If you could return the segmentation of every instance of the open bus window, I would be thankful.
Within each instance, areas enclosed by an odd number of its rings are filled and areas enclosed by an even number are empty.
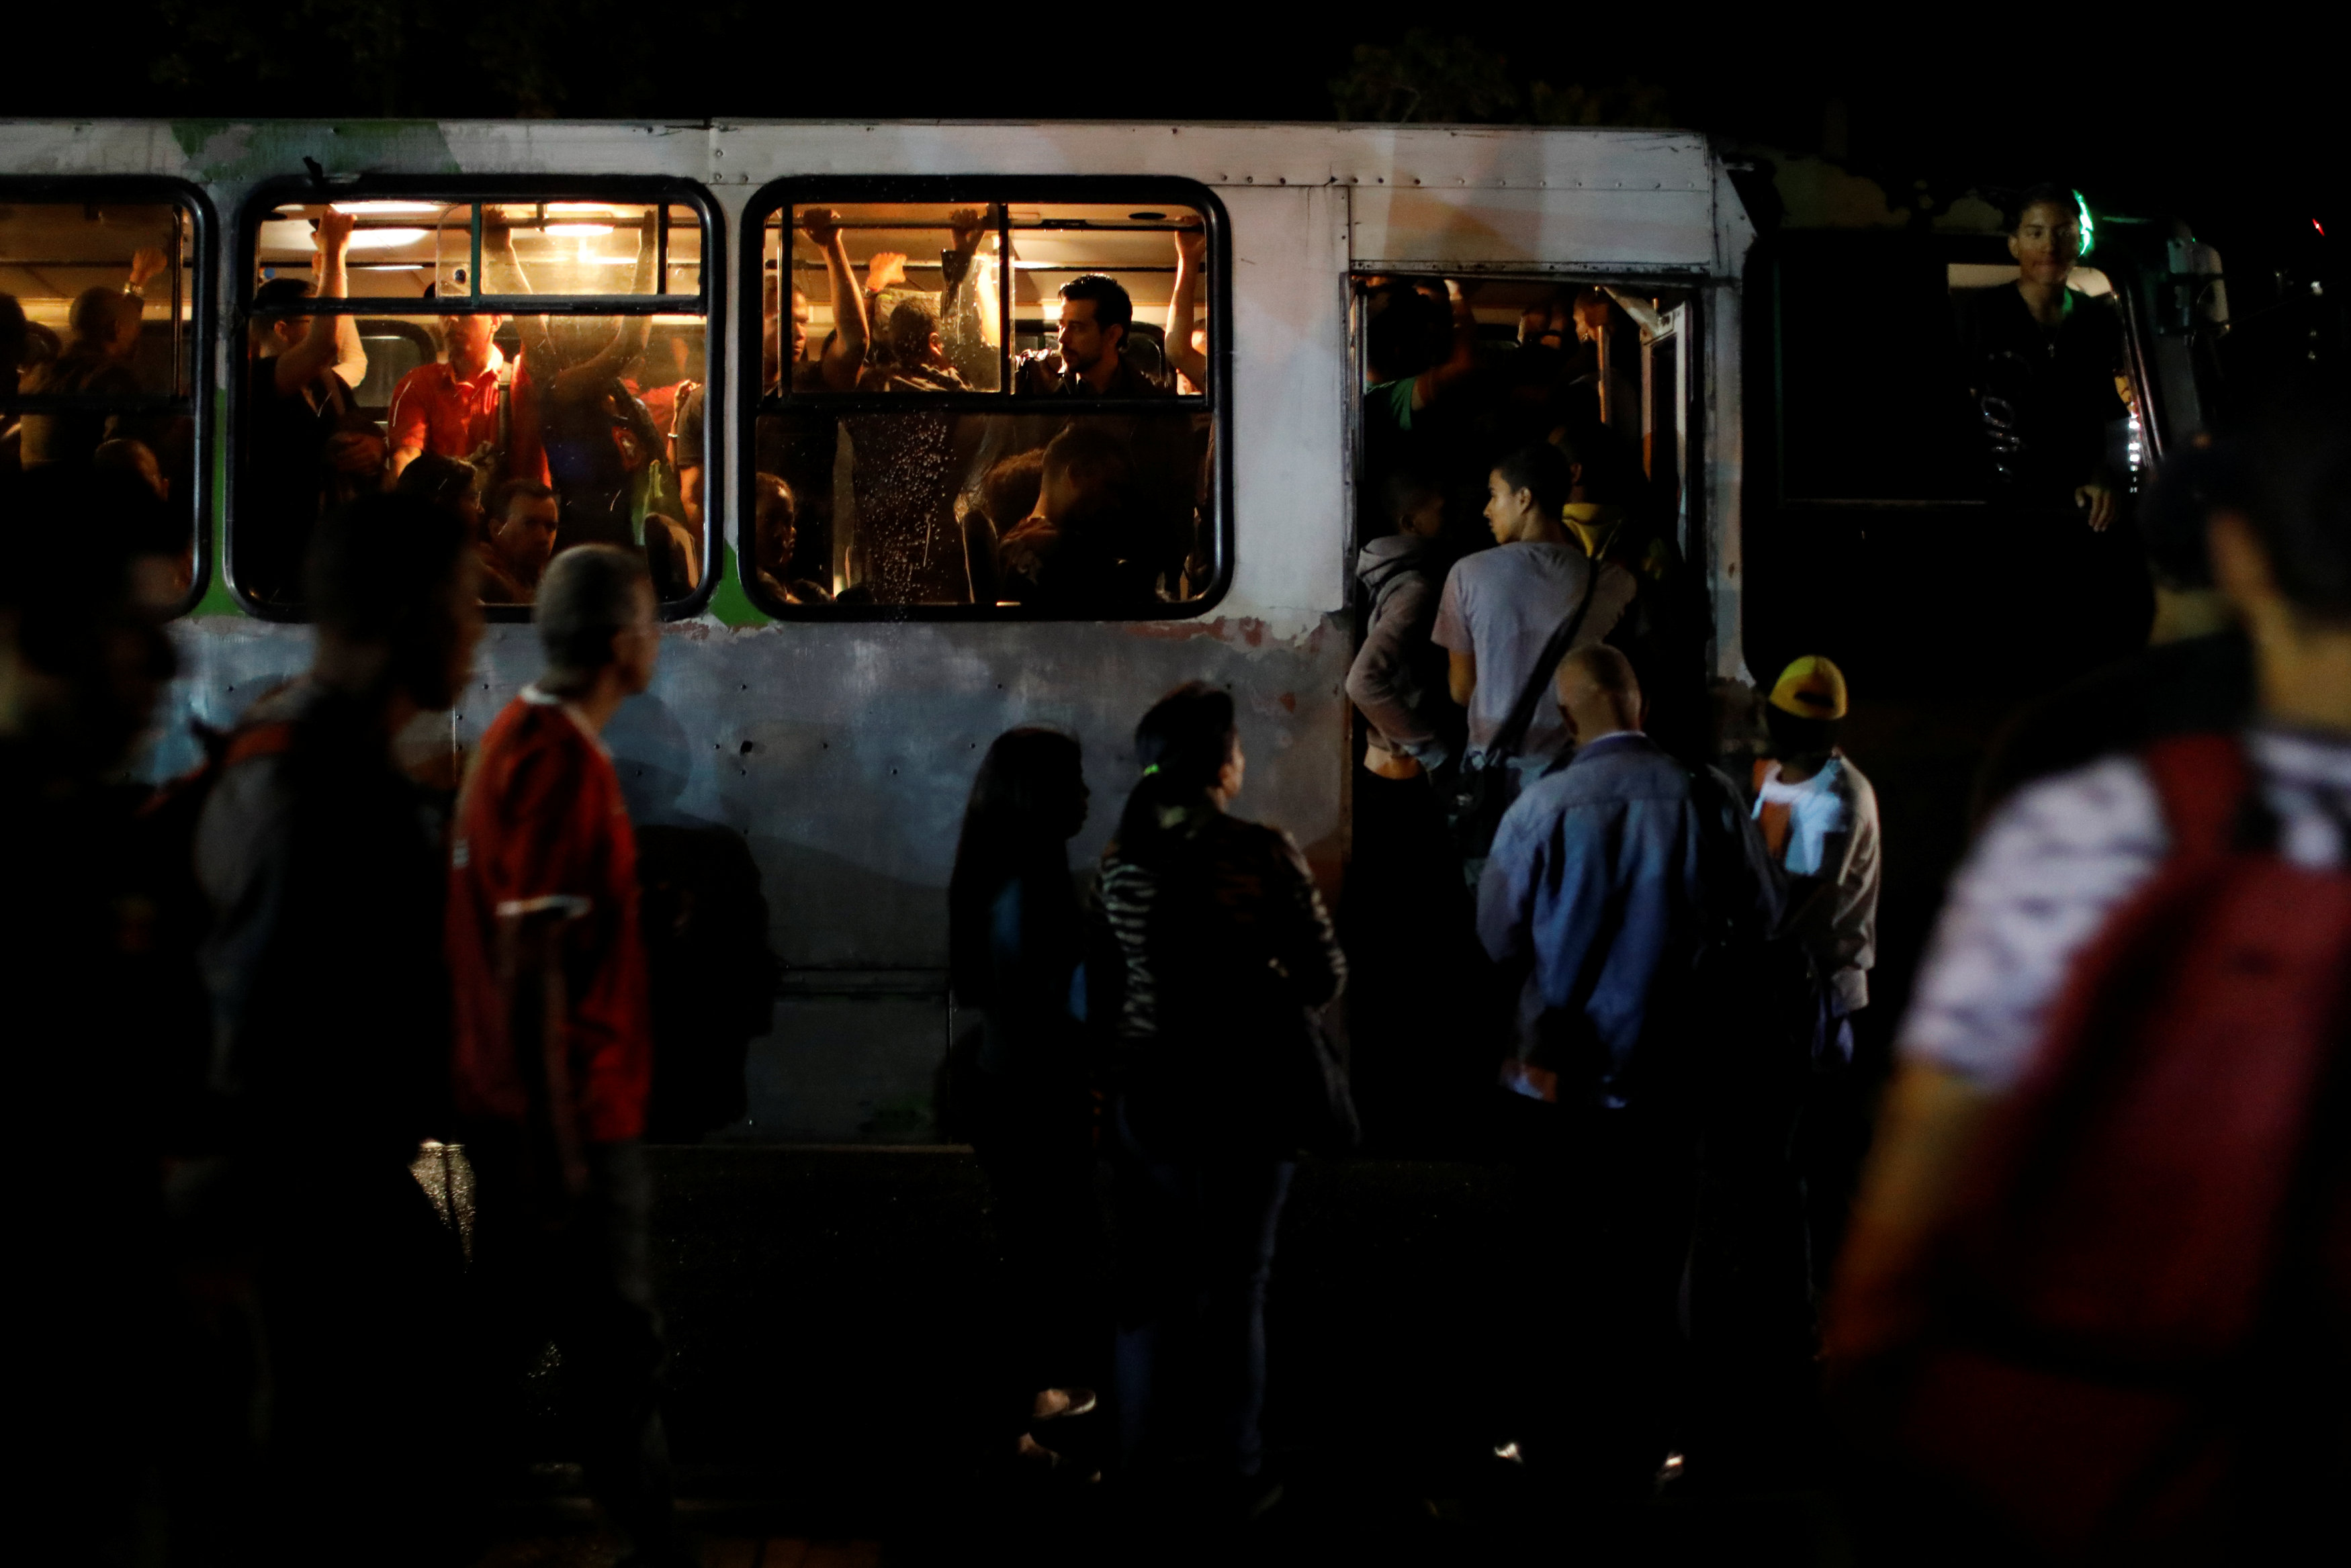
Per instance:
[[[945,191],[936,199],[877,201],[810,181],[753,203],[760,246],[762,389],[745,446],[745,579],[758,600],[785,612],[1005,614],[1111,618],[1161,616],[1204,601],[1224,572],[1216,472],[1210,202],[1024,200],[1019,189]]]
[[[199,313],[204,294],[196,210],[188,202],[141,192],[139,200],[116,200],[120,187],[101,185],[64,194],[50,188],[26,201],[0,189],[0,334],[6,341],[0,369],[0,482],[60,485],[100,514],[97,521],[121,531],[131,553],[157,563],[141,574],[141,591],[160,607],[183,606],[192,595],[196,569]]]
[[[237,427],[233,562],[236,584],[263,607],[298,608],[302,554],[319,514],[371,488],[415,493],[460,513],[473,532],[489,605],[526,607],[552,553],[576,544],[605,543],[644,551],[664,604],[691,600],[708,577],[710,548],[698,479],[707,468],[701,421],[707,381],[705,221],[698,205],[642,201],[445,199],[432,196],[310,204],[263,202],[247,219],[253,281],[246,303],[245,379]]]

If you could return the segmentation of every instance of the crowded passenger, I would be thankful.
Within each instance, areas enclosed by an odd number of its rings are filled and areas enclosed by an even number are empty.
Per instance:
[[[1068,861],[1068,841],[1085,823],[1088,798],[1078,742],[1055,730],[1022,727],[998,737],[982,761],[966,812],[948,893],[951,970],[956,1002],[984,1014],[975,1068],[972,1141],[994,1194],[1008,1278],[1000,1335],[1009,1367],[1003,1421],[1019,1460],[1048,1472],[1061,1469],[1066,1459],[1031,1429],[1093,1409],[1100,1303],[1094,1267],[1102,1231],[1092,1191],[1095,1122],[1084,1003],[1086,926]]]
[[[441,1429],[471,1392],[456,1381],[461,1253],[409,1168],[422,1137],[447,1135],[450,997],[441,946],[444,852],[425,795],[394,760],[393,739],[415,715],[446,711],[467,678],[482,624],[470,543],[455,515],[413,497],[368,494],[332,514],[312,531],[305,597],[317,634],[309,674],[249,707],[231,739],[196,831],[195,866],[214,918],[204,962],[216,1016],[214,1087],[225,1110],[226,1164],[210,1195],[227,1255],[250,1258],[266,1349],[266,1379],[255,1387],[263,1490],[233,1561],[308,1562],[329,1534],[366,1560],[402,1561],[445,1531],[452,1486]],[[356,1477],[386,1500],[376,1524],[355,1538],[340,1517]]]
[[[2276,1561],[2330,1531],[2341,1471],[2344,1193],[2339,998],[2351,938],[2351,423],[2339,406],[2274,416],[2241,439],[2234,477],[2209,496],[2209,568],[2252,644],[2259,709],[2241,730],[2174,734],[2023,787],[1993,815],[1952,885],[1899,1037],[1900,1072],[1887,1094],[1828,1324],[1829,1364],[1883,1472],[1870,1479],[1890,1559]]]
[[[1129,1467],[1164,1478],[1186,1438],[1207,1447],[1213,1503],[1247,1516],[1269,1504],[1260,1424],[1266,1388],[1265,1301],[1279,1221],[1301,1144],[1330,1137],[1333,1109],[1304,1105],[1294,1086],[1322,1048],[1312,1012],[1339,993],[1347,971],[1310,870],[1286,833],[1228,815],[1246,766],[1231,694],[1195,681],[1164,697],[1136,726],[1136,753],[1143,769],[1103,857],[1100,894],[1116,950],[1090,979],[1089,1012],[1105,1019],[1113,1036],[1110,1134],[1119,1243],[1116,1371],[1122,1448]]]
[[[1154,603],[1150,514],[1144,507],[1131,447],[1097,425],[1071,423],[1054,437],[1042,454],[1036,511],[999,542],[1006,595],[1038,608],[1109,613]]]
[[[1504,1434],[1514,1457],[1620,1495],[1638,1495],[1682,1445],[1687,1366],[1676,1306],[1696,1221],[1700,1072],[1723,1018],[1710,1013],[1700,966],[1727,942],[1759,942],[1779,911],[1761,846],[1730,783],[1711,770],[1689,771],[1642,733],[1643,699],[1629,659],[1606,645],[1583,645],[1560,660],[1555,705],[1574,751],[1572,762],[1530,784],[1503,816],[1478,890],[1478,929],[1488,952],[1520,991],[1502,1067],[1502,1130],[1525,1184],[1516,1320],[1543,1323],[1548,1355],[1513,1359],[1524,1389]]]
[[[133,257],[127,283],[120,288],[92,287],[75,298],[68,321],[68,337],[57,357],[23,378],[20,389],[31,395],[136,395],[144,390],[132,364],[141,337],[143,309],[142,289],[167,265],[160,250],[142,248]],[[19,462],[27,470],[51,463],[86,463],[100,442],[115,435],[137,436],[145,432],[145,422],[94,410],[27,414],[23,421]]]
[[[1442,540],[1446,524],[1444,495],[1429,474],[1406,468],[1391,474],[1388,488],[1395,532],[1369,540],[1360,549],[1355,571],[1370,604],[1364,641],[1349,671],[1346,692],[1369,726],[1364,766],[1381,779],[1405,780],[1446,763],[1453,751],[1447,736],[1453,728],[1445,657],[1431,639],[1445,576]]]
[[[1027,396],[1147,398],[1173,395],[1173,386],[1136,368],[1126,355],[1134,316],[1131,296],[1114,278],[1090,273],[1061,286],[1056,355],[1025,354],[1016,367],[1014,390]]]
[[[754,525],[758,581],[777,602],[788,605],[828,603],[831,594],[820,584],[790,575],[798,545],[799,499],[789,486],[775,474],[756,474]]]
[[[592,1495],[630,1539],[637,1563],[689,1563],[677,1541],[658,1389],[664,1354],[648,1269],[648,1183],[641,1146],[653,1063],[633,836],[613,762],[598,737],[624,702],[650,684],[660,643],[653,588],[641,556],[607,545],[565,551],[549,566],[533,609],[547,668],[489,726],[461,795],[449,864],[447,950],[455,1002],[455,1097],[475,1178],[474,1262],[498,1350],[511,1371],[526,1370],[550,1337],[561,1355],[568,1405]]]
[[[1571,464],[1559,449],[1547,444],[1521,448],[1496,464],[1489,474],[1485,514],[1497,547],[1469,555],[1454,565],[1447,576],[1431,636],[1448,654],[1448,689],[1455,702],[1467,710],[1467,765],[1490,778],[1483,824],[1464,848],[1472,879],[1494,816],[1511,795],[1571,746],[1573,735],[1560,708],[1544,699],[1558,663],[1571,649],[1604,640],[1636,598],[1635,579],[1620,566],[1594,562],[1571,540],[1561,519],[1575,483]]]
[[[486,603],[526,604],[533,602],[538,582],[553,556],[560,524],[560,504],[552,488],[533,479],[509,479],[495,492],[486,519],[487,537],[478,547],[485,582],[484,598]]]
[[[493,340],[503,318],[494,314],[444,315],[437,323],[444,358],[412,369],[393,389],[385,423],[389,450],[387,482],[397,481],[404,469],[423,453],[470,462],[492,473],[505,468],[507,387],[505,357]]]
[[[329,206],[317,218],[321,261],[317,284],[283,276],[264,282],[255,293],[249,350],[255,367],[241,469],[236,535],[238,578],[246,590],[265,601],[288,602],[298,598],[308,541],[323,510],[380,483],[383,455],[381,437],[358,416],[352,389],[335,370],[340,355],[335,315],[260,314],[287,309],[307,297],[341,299],[347,292],[346,258],[356,219]]]

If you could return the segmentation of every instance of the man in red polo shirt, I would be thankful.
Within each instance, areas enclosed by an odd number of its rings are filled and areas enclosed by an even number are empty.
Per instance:
[[[439,322],[446,358],[419,366],[403,377],[393,392],[385,425],[390,447],[389,477],[394,479],[423,452],[471,461],[485,449],[499,447],[499,378],[506,360],[492,340],[502,318],[495,314],[443,316]]]
[[[615,770],[599,734],[624,701],[648,686],[659,645],[653,588],[641,554],[588,545],[558,555],[541,578],[535,610],[547,671],[506,708],[486,733],[459,800],[446,931],[457,1021],[453,1084],[475,1173],[475,1257],[504,1350],[525,1364],[551,1337],[558,1346],[591,1493],[634,1542],[636,1563],[680,1562],[656,1388],[663,1351],[647,1270],[647,1187],[640,1146],[653,1062],[645,960],[640,934],[634,838]]]

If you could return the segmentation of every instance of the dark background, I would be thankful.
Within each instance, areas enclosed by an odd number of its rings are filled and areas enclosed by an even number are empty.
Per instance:
[[[1838,13],[1499,10],[1487,25],[1417,26],[1428,15],[1359,7],[1293,11],[1259,5],[829,7],[733,0],[675,7],[620,0],[486,0],[440,6],[323,0],[121,0],[96,10],[34,0],[13,21],[5,112],[12,116],[875,118],[1524,120],[1682,126],[1793,153],[1824,152],[1901,194],[1921,181],[1941,194],[2053,179],[2082,187],[2096,207],[2188,216],[2208,241],[2291,247],[2315,218],[2340,234],[2343,56],[2313,15],[2298,28],[2280,11],[2111,14],[2095,24],[2079,8],[1931,15],[1896,5]]]

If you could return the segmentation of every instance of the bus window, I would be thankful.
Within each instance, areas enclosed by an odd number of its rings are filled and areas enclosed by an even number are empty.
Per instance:
[[[1211,347],[1208,202],[1024,202],[1019,190],[948,192],[940,200],[881,202],[821,188],[755,201],[751,220],[762,234],[762,393],[746,441],[746,584],[768,607],[807,613],[926,609],[951,613],[1123,618],[1161,616],[1208,594],[1221,571]]]
[[[577,543],[608,543],[644,551],[664,604],[690,599],[706,578],[709,556],[698,479],[706,466],[700,414],[707,380],[703,218],[695,206],[638,202],[383,200],[266,206],[250,223],[256,279],[248,300],[245,399],[240,413],[234,557],[237,585],[264,606],[298,606],[301,552],[321,511],[373,487],[414,493],[457,510],[474,529],[487,604],[526,606],[552,552]]]
[[[120,528],[132,553],[159,563],[140,583],[159,607],[184,604],[193,590],[197,536],[197,318],[204,292],[195,212],[185,202],[151,199],[117,202],[101,187],[87,197],[17,201],[0,190],[0,324],[9,330],[7,363],[0,365],[0,480],[85,473],[96,488],[89,493],[108,525]]]

